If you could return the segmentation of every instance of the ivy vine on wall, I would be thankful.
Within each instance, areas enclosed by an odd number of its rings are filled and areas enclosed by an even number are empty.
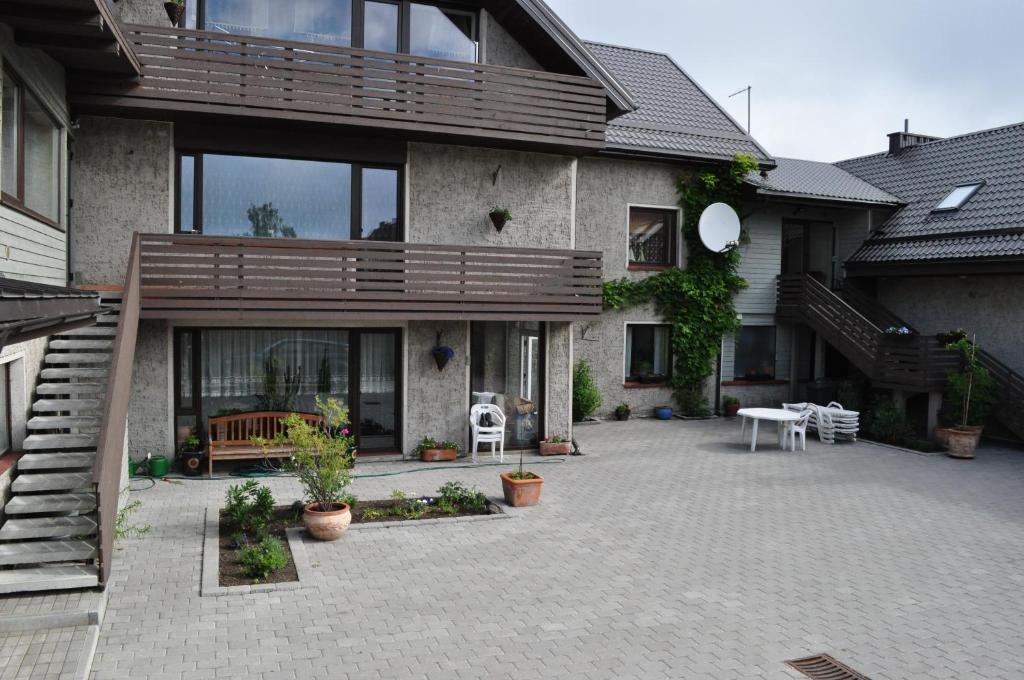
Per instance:
[[[704,248],[698,233],[699,217],[711,203],[724,202],[738,210],[741,189],[748,174],[758,169],[758,161],[748,154],[738,154],[732,162],[719,164],[692,177],[682,177],[676,182],[684,218],[681,230],[687,249],[687,269],[671,268],[640,280],[621,279],[605,282],[603,286],[603,303],[606,310],[619,310],[653,301],[657,312],[671,327],[673,366],[671,384],[674,399],[682,412],[691,415],[706,414],[709,409],[703,394],[703,384],[713,373],[723,335],[737,331],[739,324],[733,298],[747,285],[738,272],[740,255],[736,248],[717,254]]]

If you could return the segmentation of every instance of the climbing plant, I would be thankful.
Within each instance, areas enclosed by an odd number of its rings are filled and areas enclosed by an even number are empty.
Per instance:
[[[604,282],[603,301],[605,309],[618,310],[653,301],[657,312],[672,328],[673,371],[671,381],[674,398],[683,413],[694,415],[706,413],[708,409],[702,387],[707,378],[712,375],[723,335],[737,330],[739,325],[734,304],[734,296],[747,285],[738,272],[740,256],[736,248],[720,254],[703,248],[698,231],[699,217],[711,203],[724,202],[738,209],[741,189],[748,174],[758,168],[756,158],[739,153],[732,162],[722,163],[694,175],[679,178],[676,185],[684,217],[681,229],[688,256],[686,269],[671,268],[640,280],[621,279]]]

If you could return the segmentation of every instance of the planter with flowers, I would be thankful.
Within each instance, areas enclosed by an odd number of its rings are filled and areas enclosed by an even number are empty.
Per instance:
[[[500,234],[507,223],[512,220],[512,214],[508,209],[500,206],[493,206],[489,214],[489,217],[497,232]]]
[[[907,340],[912,339],[915,335],[913,331],[906,326],[891,326],[883,330],[886,338],[898,340]]]
[[[541,441],[539,445],[540,455],[544,456],[567,455],[571,454],[571,441],[560,435],[555,435]]]
[[[430,437],[425,437],[416,447],[415,452],[424,462],[442,462],[453,461],[457,459],[460,448],[456,442],[450,441],[438,441]]]
[[[520,460],[518,470],[510,473],[501,473],[501,478],[504,498],[507,504],[513,507],[525,507],[539,504],[544,479],[535,473],[523,470],[523,452],[520,450]]]
[[[446,366],[455,356],[455,352],[451,347],[441,344],[441,338],[439,333],[436,345],[431,349],[431,354],[439,371],[443,371]]]

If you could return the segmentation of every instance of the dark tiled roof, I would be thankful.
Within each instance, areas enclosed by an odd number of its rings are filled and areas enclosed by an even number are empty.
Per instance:
[[[759,193],[817,199],[872,204],[895,205],[901,203],[898,198],[830,163],[776,157],[777,167],[767,172],[767,178],[758,173],[751,173],[748,178],[748,182],[758,187]]]
[[[740,127],[666,54],[591,42],[585,45],[630,93],[637,109],[610,122],[607,135],[608,145],[611,150],[642,152],[690,158],[732,159],[738,152],[748,153],[764,163],[771,165],[771,158],[763,148]]]
[[[850,264],[900,261],[977,260],[981,258],[1024,257],[1024,176],[1024,122],[913,146],[895,155],[879,154],[839,162],[838,166],[868,182],[898,196],[907,205],[894,214],[872,238],[850,260]],[[984,182],[977,193],[957,211],[934,212],[935,206],[957,185]]]
[[[98,293],[14,280],[0,277],[0,349],[6,344],[23,341],[49,334],[50,330],[63,324],[86,322],[100,312]]]

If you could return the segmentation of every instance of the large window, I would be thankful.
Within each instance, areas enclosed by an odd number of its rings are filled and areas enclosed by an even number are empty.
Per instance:
[[[743,326],[735,336],[734,376],[735,380],[758,381],[769,381],[775,379],[776,348],[776,330],[774,326]]]
[[[627,383],[654,384],[666,382],[669,378],[671,349],[670,342],[670,326],[650,324],[627,324],[626,329],[625,354],[625,378]]]
[[[664,209],[637,207],[630,207],[629,214],[628,236],[629,240],[629,265],[634,268],[655,267],[668,267],[676,264],[676,237],[678,212],[673,209]]]
[[[204,329],[179,329],[176,338],[176,418],[179,443],[194,430],[204,437],[208,418],[254,411],[315,412],[315,397],[334,397],[348,406],[360,449],[364,451],[396,450],[399,446],[400,336],[396,330],[310,329]]]
[[[187,0],[186,25],[234,35],[266,37],[303,42],[354,47],[464,62],[478,61],[477,12],[405,0],[231,0]]]
[[[2,189],[4,202],[56,226],[60,221],[61,128],[36,97],[10,71],[3,74],[2,110],[2,131],[0,137],[2,147]]]
[[[184,233],[195,232],[211,235],[330,240],[364,239],[399,242],[403,237],[401,218],[401,171],[397,168],[372,167],[360,164],[203,153],[181,153],[179,164],[178,229]]]
[[[545,380],[544,326],[539,322],[508,322],[489,321],[470,323],[471,345],[471,404],[496,404],[506,416],[505,446],[511,448],[531,448],[536,446],[543,431]]]

